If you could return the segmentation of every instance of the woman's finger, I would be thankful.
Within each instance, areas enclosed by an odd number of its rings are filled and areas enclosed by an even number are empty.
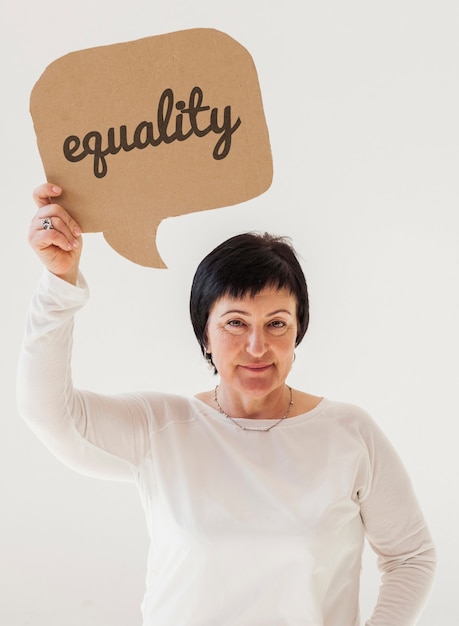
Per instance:
[[[53,199],[61,195],[62,189],[57,185],[50,183],[45,183],[37,187],[33,192],[33,197],[34,201],[38,207],[42,207],[48,204],[52,203]]]
[[[32,240],[40,240],[41,243],[45,242],[49,245],[57,245],[64,250],[70,250],[73,248],[78,248],[79,242],[78,238],[81,232],[71,218],[69,223],[69,221],[51,212],[49,215],[37,215],[32,222],[31,229]],[[39,236],[35,237],[35,233]]]
[[[63,233],[67,229],[75,238],[82,234],[82,230],[77,223],[64,208],[57,204],[47,204],[38,210],[32,221],[32,225],[36,225],[40,228],[52,227],[56,228],[57,226]],[[47,220],[44,224],[43,220]]]
[[[60,195],[62,191],[60,187],[46,183],[36,189],[33,193],[34,200],[39,208],[31,223],[33,223],[35,218],[44,219],[50,219],[52,224],[52,218],[58,216],[67,225],[73,236],[77,237],[82,234],[82,230],[77,223],[67,211],[60,205],[53,202],[53,198],[49,195],[53,192],[55,197]]]

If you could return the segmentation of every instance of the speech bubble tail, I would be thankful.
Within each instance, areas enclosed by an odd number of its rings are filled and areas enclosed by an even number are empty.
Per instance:
[[[152,231],[137,233],[131,233],[127,236],[126,232],[117,230],[103,233],[104,238],[111,247],[122,256],[135,263],[142,266],[161,269],[167,269],[167,266],[162,259],[156,246],[156,229]]]

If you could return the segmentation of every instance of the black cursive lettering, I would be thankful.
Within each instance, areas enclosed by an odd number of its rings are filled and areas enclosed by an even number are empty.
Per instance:
[[[105,142],[102,133],[96,130],[91,130],[81,139],[76,135],[70,135],[64,140],[63,151],[65,158],[72,163],[79,162],[89,155],[93,155],[93,170],[95,178],[103,178],[108,172],[107,155],[116,155],[121,151],[128,152],[132,150],[158,146],[162,143],[169,144],[175,141],[183,142],[193,135],[203,137],[210,133],[220,135],[211,154],[215,160],[222,160],[230,153],[233,133],[240,127],[242,121],[239,117],[232,124],[231,113],[231,106],[225,106],[220,121],[218,108],[203,105],[204,96],[200,87],[196,86],[191,89],[187,107],[184,100],[178,100],[175,104],[173,90],[168,88],[163,91],[158,102],[156,121],[156,134],[153,122],[144,120],[139,123],[133,131],[131,141],[129,140],[127,126],[122,124],[117,132],[113,126],[107,130]],[[207,114],[207,119],[202,118]]]

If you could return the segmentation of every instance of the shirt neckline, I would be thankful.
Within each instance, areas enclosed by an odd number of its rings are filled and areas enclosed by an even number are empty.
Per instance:
[[[329,401],[323,396],[319,403],[313,409],[285,419],[278,424],[274,429],[285,428],[296,425],[312,418],[321,413]],[[223,415],[218,409],[212,407],[202,400],[194,396],[190,399],[196,405],[199,412],[208,416],[215,420],[217,420],[221,423],[231,424],[235,427],[234,423]],[[277,419],[262,419],[240,418],[233,418],[242,426],[250,427],[254,430],[261,430],[273,424]]]

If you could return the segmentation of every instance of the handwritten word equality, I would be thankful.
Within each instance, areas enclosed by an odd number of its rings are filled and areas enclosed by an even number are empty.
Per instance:
[[[93,169],[95,178],[103,178],[108,172],[107,155],[115,155],[121,151],[128,152],[136,148],[141,150],[150,146],[154,147],[176,141],[182,142],[192,136],[203,137],[212,132],[220,136],[214,147],[212,155],[215,160],[222,160],[227,156],[231,148],[232,135],[242,123],[239,117],[232,123],[230,106],[225,106],[221,121],[218,109],[203,105],[203,91],[197,86],[191,89],[187,109],[185,101],[179,99],[175,104],[175,108],[178,112],[173,120],[174,107],[174,94],[171,88],[164,89],[158,102],[156,132],[152,121],[141,121],[135,129],[129,142],[127,126],[121,125],[117,133],[114,127],[108,128],[104,142],[103,134],[96,130],[89,131],[82,139],[75,135],[71,135],[66,138],[63,145],[63,152],[66,159],[73,163],[79,162],[89,155],[94,155]],[[202,125],[203,113],[210,111],[207,116],[208,124]],[[185,118],[188,123],[185,130]]]

